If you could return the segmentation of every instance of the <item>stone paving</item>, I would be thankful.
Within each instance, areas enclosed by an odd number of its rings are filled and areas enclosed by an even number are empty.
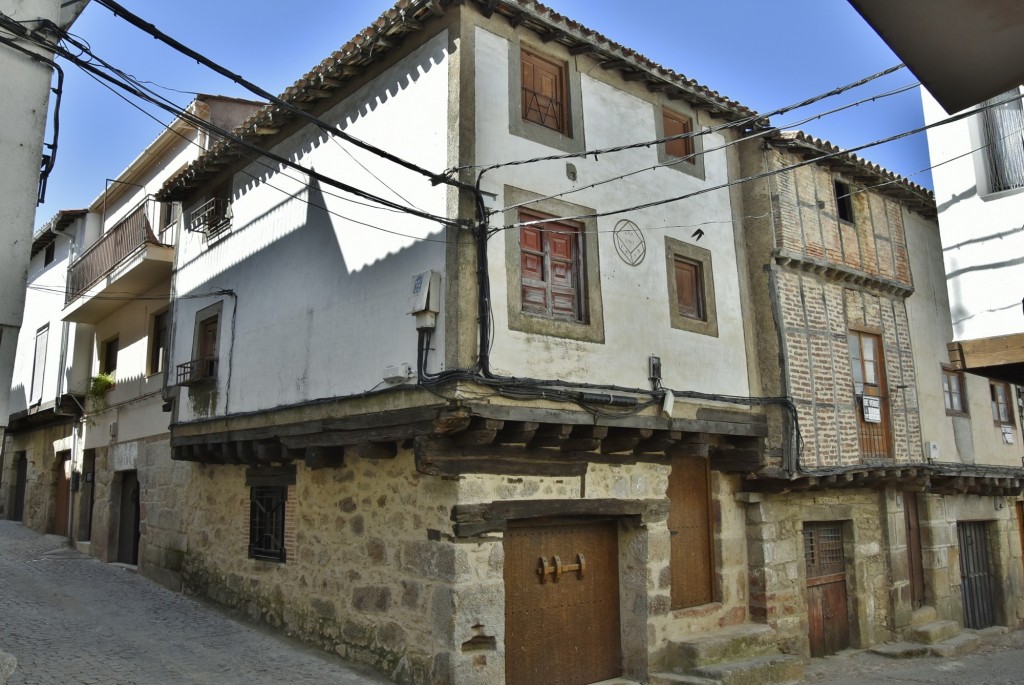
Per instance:
[[[35,533],[14,522],[0,520],[0,651],[15,656],[18,665],[8,681],[10,685],[69,684],[165,685],[179,683],[213,683],[217,685],[276,683],[302,684],[381,685],[391,682],[328,654],[229,618],[214,608],[168,590],[122,567],[106,564],[68,548],[63,538]]]

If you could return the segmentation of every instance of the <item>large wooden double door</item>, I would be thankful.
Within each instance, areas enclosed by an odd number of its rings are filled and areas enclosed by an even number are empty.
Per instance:
[[[618,527],[615,521],[588,522],[545,525],[511,526],[504,537],[504,574],[506,598],[506,685],[583,685],[621,676],[621,652],[618,563]]]

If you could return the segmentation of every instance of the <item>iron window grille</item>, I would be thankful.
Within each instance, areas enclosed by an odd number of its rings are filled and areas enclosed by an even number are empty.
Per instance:
[[[218,235],[230,227],[232,219],[231,201],[227,198],[214,196],[192,211],[189,231],[205,234],[208,238]]]
[[[251,490],[250,513],[250,530],[248,556],[253,559],[280,562],[286,562],[285,535],[285,512],[287,497],[287,486],[252,486]]]
[[[216,378],[218,366],[218,357],[202,357],[177,365],[177,385],[189,386],[209,381]]]

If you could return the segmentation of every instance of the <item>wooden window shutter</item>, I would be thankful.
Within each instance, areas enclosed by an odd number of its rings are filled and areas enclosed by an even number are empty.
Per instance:
[[[674,114],[663,109],[663,130],[665,138],[692,132],[693,128],[692,121],[689,117]],[[693,155],[694,149],[694,142],[692,138],[683,138],[665,142],[665,152],[670,156],[682,158]],[[695,163],[695,159],[691,157],[687,163]]]
[[[521,56],[522,116],[524,120],[570,135],[566,84],[566,67],[523,50]]]
[[[520,227],[520,255],[522,310],[528,312],[556,318],[580,321],[584,320],[583,311],[581,276],[582,272],[581,227],[576,224],[553,222]],[[520,221],[544,220],[546,216],[530,213],[520,212]]]
[[[680,314],[687,317],[702,320],[707,318],[704,310],[703,281],[700,264],[676,256],[675,263],[675,272],[677,305]]]

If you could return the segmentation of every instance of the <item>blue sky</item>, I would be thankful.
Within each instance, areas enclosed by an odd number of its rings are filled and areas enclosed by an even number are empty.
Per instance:
[[[767,112],[899,64],[899,60],[845,0],[733,0],[727,3],[698,3],[691,0],[550,0],[547,6],[754,110]],[[277,94],[394,4],[387,0],[295,0],[289,3],[177,0],[172,3],[147,3],[136,0],[120,0],[127,7],[177,39]],[[36,225],[42,224],[61,209],[86,207],[103,189],[105,178],[117,176],[162,128],[72,66],[67,65],[58,159],[48,187],[47,202],[37,209]],[[88,42],[96,54],[140,79],[178,90],[251,97],[244,89],[179,55],[93,2],[71,29]],[[913,90],[801,125],[801,129],[846,149],[922,125],[920,94]],[[862,156],[900,174],[912,175],[930,165],[923,134],[861,152]],[[906,68],[842,96],[829,99],[810,108],[772,119],[775,125],[789,124],[811,115],[916,82]],[[191,100],[191,94],[166,92],[183,106]],[[914,181],[931,188],[928,172],[911,176]],[[170,115],[157,111],[157,117],[167,123]]]

